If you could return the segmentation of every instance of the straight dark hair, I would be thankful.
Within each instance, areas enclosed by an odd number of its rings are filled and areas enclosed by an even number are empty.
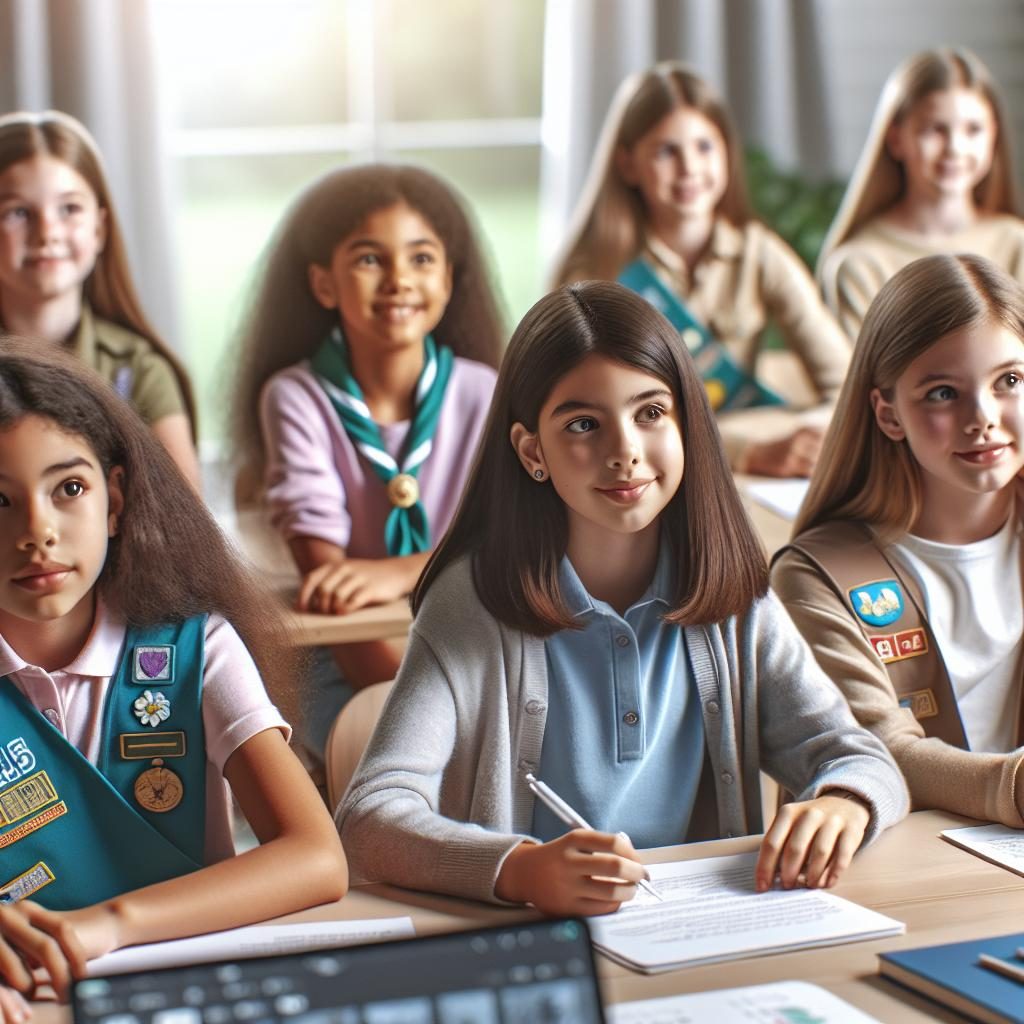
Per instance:
[[[679,336],[666,319],[641,297],[615,283],[588,281],[562,287],[543,298],[530,309],[514,333],[502,363],[490,414],[458,512],[414,590],[413,607],[417,612],[435,580],[456,558],[471,556],[475,586],[482,603],[493,616],[510,627],[541,636],[578,625],[567,609],[558,585],[559,564],[567,549],[568,521],[564,505],[549,481],[538,483],[523,468],[509,438],[512,425],[519,422],[535,433],[542,408],[556,382],[590,355],[600,355],[654,376],[671,390],[677,406],[686,467],[680,487],[661,515],[661,528],[678,564],[678,586],[669,621],[685,624],[717,622],[741,613],[768,590],[766,558],[738,496],[700,375]]]
[[[468,209],[452,187],[428,171],[413,166],[373,164],[335,169],[306,188],[286,214],[267,247],[257,276],[253,299],[238,336],[238,370],[225,376],[235,381],[231,428],[237,462],[259,479],[264,456],[258,410],[261,388],[274,373],[311,356],[338,321],[338,310],[322,308],[311,291],[308,268],[312,264],[329,267],[335,248],[375,211],[403,202],[427,220],[443,243],[452,271],[451,298],[432,336],[456,354],[497,368],[501,358],[504,333],[487,268]]]
[[[280,697],[283,710],[294,714],[295,658],[285,642],[279,603],[237,560],[213,517],[136,412],[119,398],[106,381],[68,354],[17,339],[0,338],[0,431],[9,430],[28,415],[47,419],[62,431],[85,441],[95,454],[106,476],[115,465],[123,469],[124,510],[96,586],[104,603],[134,627],[181,621],[202,613],[218,612],[235,628],[255,660],[269,691]]]

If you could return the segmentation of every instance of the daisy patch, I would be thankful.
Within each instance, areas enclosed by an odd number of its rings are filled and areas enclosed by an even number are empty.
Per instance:
[[[143,725],[147,725],[155,728],[168,719],[171,713],[171,703],[161,692],[154,693],[147,689],[142,695],[134,701],[134,712]]]

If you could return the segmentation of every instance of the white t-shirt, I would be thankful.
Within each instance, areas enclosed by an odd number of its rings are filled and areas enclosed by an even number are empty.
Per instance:
[[[1021,523],[1016,513],[998,533],[981,541],[965,545],[942,544],[907,534],[900,543],[889,546],[887,553],[918,582],[924,597],[926,615],[949,674],[971,751],[1006,752],[1015,749],[1024,651],[1024,604],[1021,574]]]

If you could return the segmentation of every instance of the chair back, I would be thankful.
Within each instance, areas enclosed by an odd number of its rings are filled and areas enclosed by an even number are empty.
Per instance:
[[[329,806],[333,813],[344,794],[355,771],[393,685],[393,680],[370,685],[357,691],[339,713],[330,731],[325,748],[325,768]]]

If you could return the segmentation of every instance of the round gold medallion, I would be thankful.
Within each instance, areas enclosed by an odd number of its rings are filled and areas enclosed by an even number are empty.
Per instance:
[[[387,494],[392,505],[399,508],[408,508],[414,505],[419,499],[419,487],[416,478],[407,473],[401,473],[393,477],[387,484]]]
[[[181,802],[184,792],[182,780],[176,773],[164,767],[162,759],[156,758],[153,762],[153,766],[142,772],[135,781],[134,794],[136,801],[147,811],[158,813],[168,812],[176,807]]]

